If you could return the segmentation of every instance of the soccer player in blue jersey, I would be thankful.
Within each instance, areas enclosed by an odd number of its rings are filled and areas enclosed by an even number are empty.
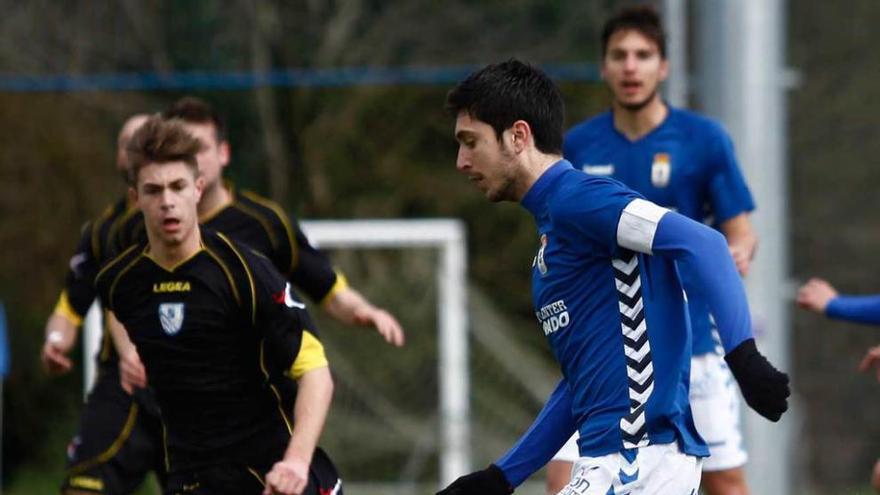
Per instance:
[[[664,32],[657,12],[647,5],[625,8],[606,22],[602,34],[602,75],[612,94],[612,109],[572,127],[564,139],[563,154],[575,167],[589,174],[614,178],[643,195],[648,200],[700,222],[710,223],[722,232],[741,275],[747,275],[757,240],[747,216],[754,208],[754,202],[737,164],[731,139],[718,123],[700,115],[670,106],[659,95],[659,85],[667,76]],[[682,278],[687,295],[693,335],[690,400],[697,429],[709,445],[711,455],[704,460],[701,488],[708,495],[745,495],[749,493],[743,467],[747,460],[739,425],[739,400],[735,385],[714,340],[708,302],[700,290],[691,290],[691,276],[683,271]],[[566,483],[577,453],[576,444],[573,438],[548,466],[548,492],[554,493]]]
[[[568,486],[560,492],[568,495],[649,494],[680,495],[695,494],[699,484],[701,459],[710,453],[693,422],[688,399],[691,347],[691,331],[679,270],[689,273],[705,295],[715,317],[728,362],[751,408],[775,422],[787,408],[788,378],[766,360],[755,347],[745,292],[723,237],[711,228],[655,204],[616,181],[583,174],[562,158],[563,102],[558,90],[545,74],[515,59],[483,68],[458,84],[447,96],[447,107],[456,118],[455,133],[459,146],[456,166],[492,201],[518,201],[536,218],[539,245],[532,267],[532,294],[536,316],[564,375],[534,423],[512,449],[486,469],[461,477],[439,493],[443,495],[507,494],[548,461],[575,431],[580,432],[579,455]]]

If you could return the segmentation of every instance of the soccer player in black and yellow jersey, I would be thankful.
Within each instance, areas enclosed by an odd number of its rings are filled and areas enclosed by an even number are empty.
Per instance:
[[[340,493],[337,479],[319,479],[323,473],[310,467],[331,400],[333,386],[324,351],[304,306],[292,297],[290,284],[263,255],[220,234],[198,227],[197,205],[205,184],[199,173],[195,155],[202,146],[178,121],[157,116],[147,121],[135,134],[129,147],[132,198],[143,212],[147,243],[132,246],[104,267],[95,280],[102,301],[123,326],[139,353],[161,408],[166,440],[169,494],[268,494]],[[286,373],[298,382],[293,421],[281,405],[271,377]],[[314,460],[326,465],[329,460],[322,455]]]
[[[278,270],[333,318],[345,324],[372,327],[390,344],[400,347],[404,342],[404,333],[399,323],[390,313],[372,304],[347,282],[344,276],[334,270],[328,259],[311,245],[295,221],[288,216],[277,203],[248,191],[239,192],[229,183],[223,181],[223,170],[230,162],[231,151],[224,122],[209,104],[195,97],[184,97],[172,104],[164,113],[164,117],[183,120],[187,130],[201,142],[203,147],[197,156],[200,175],[205,180],[205,189],[198,206],[199,220],[202,226],[220,232],[237,241],[247,244],[270,259]],[[144,224],[142,215],[133,215],[125,220],[116,230],[115,246],[120,250],[143,239]],[[138,386],[144,386],[143,376],[139,369],[136,351],[121,345],[123,382]]]

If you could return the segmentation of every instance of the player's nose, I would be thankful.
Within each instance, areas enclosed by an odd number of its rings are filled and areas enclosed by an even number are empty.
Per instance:
[[[462,147],[460,147],[457,155],[456,162],[456,167],[458,171],[463,172],[470,168],[471,162],[469,155]]]

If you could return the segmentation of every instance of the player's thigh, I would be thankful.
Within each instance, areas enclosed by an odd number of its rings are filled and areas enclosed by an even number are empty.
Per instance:
[[[734,380],[722,357],[716,354],[707,354],[693,357],[691,364],[691,375],[690,400],[695,424],[698,431],[708,444],[711,456],[703,461],[703,471],[722,471],[742,467],[746,462],[748,457],[744,448],[740,428],[740,404],[738,390]]]
[[[64,493],[80,492],[110,494],[127,494],[133,492],[143,481],[147,473],[161,463],[161,435],[155,425],[150,423],[142,408],[113,381],[113,375],[100,377],[84,407],[78,432],[68,446],[67,472],[62,487]]]

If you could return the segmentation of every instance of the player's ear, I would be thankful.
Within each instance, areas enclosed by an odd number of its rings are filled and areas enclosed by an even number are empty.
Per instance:
[[[223,167],[227,166],[229,164],[231,156],[231,149],[229,141],[223,140],[218,144],[219,160],[220,166]]]
[[[129,203],[132,204],[136,204],[138,199],[138,194],[136,188],[136,186],[129,186],[127,193],[128,195]]]
[[[510,129],[510,134],[512,142],[512,147],[515,152],[521,152],[532,138],[532,133],[529,124],[523,120],[519,120],[514,122]]]
[[[662,82],[666,80],[668,76],[669,63],[667,58],[661,57],[659,69],[659,82]]]
[[[195,191],[196,197],[197,202],[200,201],[205,185],[205,181],[204,177],[200,175],[200,176],[196,177],[194,184]]]

